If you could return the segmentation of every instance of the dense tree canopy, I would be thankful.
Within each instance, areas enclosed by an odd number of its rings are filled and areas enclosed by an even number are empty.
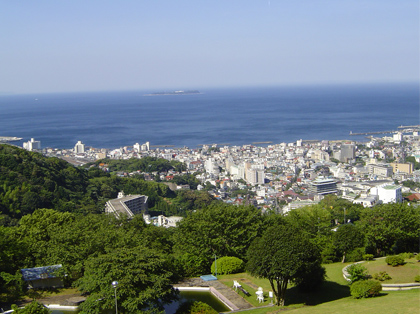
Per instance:
[[[111,284],[114,281],[118,281],[117,293],[119,313],[140,313],[148,309],[156,308],[161,310],[164,303],[170,301],[174,298],[175,293],[171,285],[172,269],[170,264],[163,254],[152,249],[141,245],[133,248],[119,248],[97,256],[93,256],[88,259],[85,264],[85,273],[83,277],[77,281],[77,287],[83,292],[89,294],[88,298],[81,306],[83,313],[94,313],[99,314],[102,310],[114,307],[114,289]]]
[[[337,227],[337,228],[333,235],[333,242],[336,247],[338,252],[343,256],[342,262],[346,261],[345,260],[346,253],[350,252],[356,248],[364,246],[364,236],[362,232],[359,228],[352,224],[345,224]]]
[[[294,281],[299,284],[308,284],[307,277],[311,279],[313,286],[322,282],[325,273],[321,267],[321,259],[317,246],[312,243],[307,235],[301,233],[300,230],[288,224],[280,224],[267,229],[264,233],[262,237],[255,239],[249,248],[247,255],[248,260],[247,265],[247,270],[254,276],[268,279],[274,293],[277,305],[283,306],[285,301],[285,293],[289,282]]]
[[[110,171],[112,172],[116,171],[133,172],[137,171],[148,172],[166,172],[169,170],[174,170],[179,172],[187,170],[185,164],[175,160],[171,161],[162,158],[150,157],[145,157],[141,158],[132,158],[127,160],[105,159],[99,160],[94,163],[98,165],[101,163],[107,164]]]
[[[187,275],[195,275],[210,272],[210,267],[215,255],[219,257],[224,256],[234,256],[243,259],[245,258],[247,249],[252,241],[258,236],[261,231],[263,219],[259,210],[251,206],[238,206],[223,204],[215,204],[199,211],[190,213],[187,217],[180,222],[179,226],[174,232],[175,251],[182,261]]]
[[[414,252],[418,249],[420,234],[420,207],[416,207],[405,204],[384,204],[367,209],[362,212],[361,217],[360,225],[363,229],[366,237],[366,248],[368,252],[378,256],[389,254],[395,254],[403,252]]]

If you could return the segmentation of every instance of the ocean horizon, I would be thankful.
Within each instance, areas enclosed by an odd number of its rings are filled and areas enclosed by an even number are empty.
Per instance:
[[[168,91],[163,90],[119,91],[9,95],[0,95],[0,136],[16,136],[24,139],[13,144],[20,145],[31,138],[41,141],[42,147],[63,148],[73,148],[77,141],[82,141],[86,146],[111,149],[149,142],[151,146],[197,147],[204,144],[242,145],[255,143],[270,142],[274,144],[304,140],[342,140],[367,141],[366,136],[350,136],[350,132],[357,133],[391,131],[402,125],[420,125],[419,94],[419,85],[414,83],[398,84],[376,84],[299,86],[199,89],[199,94],[145,96],[150,93]]]

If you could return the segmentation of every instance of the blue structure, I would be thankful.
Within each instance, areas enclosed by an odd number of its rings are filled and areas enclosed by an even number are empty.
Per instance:
[[[208,281],[217,280],[217,276],[216,278],[215,276],[210,274],[211,275],[203,275],[199,277],[205,281]]]
[[[62,267],[61,263],[60,265],[55,265],[39,267],[23,269],[21,271],[24,281],[28,282],[29,288],[56,288],[63,287],[63,283],[62,279],[59,274]]]

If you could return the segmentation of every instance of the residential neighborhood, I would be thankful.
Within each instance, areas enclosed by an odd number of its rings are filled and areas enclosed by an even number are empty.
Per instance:
[[[79,140],[73,149],[61,149],[47,148],[42,150],[44,155],[60,157],[76,165],[80,165],[97,160],[152,157],[178,161],[186,165],[186,170],[182,172],[171,170],[163,173],[138,171],[130,173],[122,172],[119,176],[143,175],[146,180],[155,180],[166,182],[173,189],[191,189],[188,184],[178,185],[171,182],[176,175],[192,174],[201,183],[197,185],[197,190],[207,190],[212,196],[227,203],[255,205],[263,210],[272,209],[284,214],[295,208],[315,204],[328,194],[335,194],[356,204],[361,204],[365,207],[371,207],[376,204],[402,202],[405,195],[409,201],[416,201],[419,197],[419,187],[405,186],[404,181],[420,183],[420,170],[416,166],[420,161],[420,139],[417,128],[407,135],[397,131],[393,135],[378,138],[371,136],[364,143],[349,140],[335,141],[309,141],[301,140],[291,143],[269,144],[262,146],[252,145],[232,146],[213,144],[196,148],[152,147],[149,142],[113,149],[100,149],[88,147]],[[99,165],[105,171],[109,171],[105,162]]]

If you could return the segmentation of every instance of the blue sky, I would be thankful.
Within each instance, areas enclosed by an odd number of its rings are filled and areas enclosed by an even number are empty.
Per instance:
[[[4,0],[0,5],[0,93],[10,93],[151,89],[158,90],[242,86],[387,82],[419,82],[419,0],[346,0],[230,0],[196,1],[176,0],[130,1],[82,0],[20,1]]]

